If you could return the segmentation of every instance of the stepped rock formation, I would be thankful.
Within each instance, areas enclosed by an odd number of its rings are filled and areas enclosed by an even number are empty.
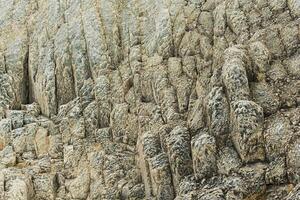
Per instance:
[[[300,0],[0,0],[0,200],[160,200],[300,200]]]

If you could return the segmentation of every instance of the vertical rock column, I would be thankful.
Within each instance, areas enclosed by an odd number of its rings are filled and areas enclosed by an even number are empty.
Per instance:
[[[225,62],[223,66],[223,80],[230,103],[231,109],[231,124],[232,128],[231,133],[232,140],[243,162],[247,163],[257,161],[263,161],[265,157],[263,142],[263,109],[253,101],[249,101],[250,95],[246,67],[249,66],[248,59],[246,55],[246,51],[241,47],[237,46],[229,47],[225,52]]]

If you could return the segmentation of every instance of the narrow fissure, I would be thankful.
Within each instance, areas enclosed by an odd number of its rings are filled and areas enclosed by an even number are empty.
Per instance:
[[[23,65],[23,89],[22,104],[28,104],[32,103],[31,100],[33,98],[30,98],[31,91],[31,88],[29,84],[29,46],[26,48],[28,48],[24,58]]]
[[[6,59],[5,55],[3,55],[4,66],[4,70],[6,74],[7,72]]]
[[[52,57],[53,56],[54,72],[54,82],[55,86],[54,90],[55,96],[55,114],[57,114],[58,113],[59,105],[58,88],[57,79],[57,73],[56,75],[57,70],[57,66],[55,56],[55,51],[54,53],[55,45],[53,40],[53,53]]]

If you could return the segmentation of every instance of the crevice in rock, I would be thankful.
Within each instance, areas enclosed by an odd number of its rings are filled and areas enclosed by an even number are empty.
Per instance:
[[[54,91],[55,89],[54,93],[55,95],[54,99],[55,97],[55,113],[53,114],[57,114],[59,109],[59,105],[58,92],[58,88],[56,72],[57,66],[54,53],[54,49],[53,51],[53,55],[54,71],[54,80],[55,78],[54,82],[55,86]],[[53,41],[53,49],[55,45]]]
[[[3,55],[4,66],[4,70],[6,74],[7,72],[6,60],[6,56],[4,55]]]
[[[30,102],[30,95],[31,94],[30,90],[32,89],[29,84],[29,45],[27,48],[27,51],[24,58],[23,65],[23,89],[22,104],[28,104],[33,102]]]

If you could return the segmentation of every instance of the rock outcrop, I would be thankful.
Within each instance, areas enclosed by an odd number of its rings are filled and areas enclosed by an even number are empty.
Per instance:
[[[300,200],[300,0],[83,0],[0,0],[0,200],[140,200],[144,199],[173,200],[283,200]]]

